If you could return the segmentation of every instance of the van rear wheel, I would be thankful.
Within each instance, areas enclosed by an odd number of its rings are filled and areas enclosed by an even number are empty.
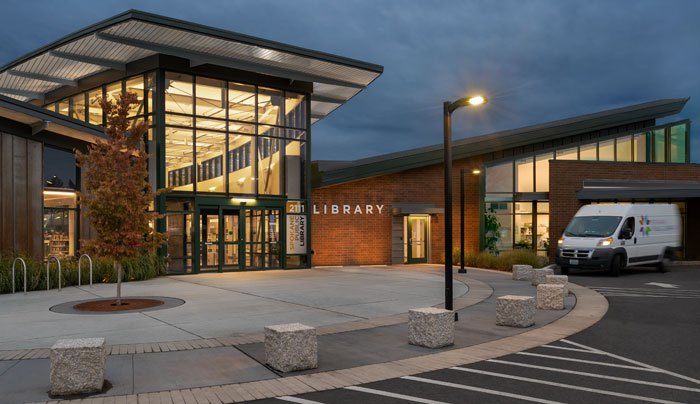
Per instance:
[[[614,256],[611,263],[610,274],[615,277],[619,277],[620,276],[620,272],[622,268],[622,255],[619,254]]]
[[[665,253],[663,258],[658,264],[657,262],[656,268],[658,272],[663,273],[668,272],[668,267],[670,264],[671,260],[668,253]]]

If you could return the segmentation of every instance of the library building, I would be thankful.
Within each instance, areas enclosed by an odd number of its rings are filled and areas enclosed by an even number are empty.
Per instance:
[[[690,164],[690,121],[680,116],[688,99],[663,99],[526,127],[453,141],[453,246],[459,247],[461,223],[464,219],[465,252],[484,250],[485,218],[497,225],[497,250],[528,249],[553,260],[556,242],[575,213],[583,204],[616,202],[675,203],[680,209],[683,225],[681,259],[699,260],[700,250],[688,247],[700,245],[700,234],[690,230],[700,227],[700,165]],[[352,161],[316,161],[312,163],[311,209],[313,264],[317,266],[392,264],[441,263],[444,259],[444,184],[443,148],[441,144]],[[464,189],[464,206],[460,206],[462,185]]]
[[[80,256],[80,241],[94,237],[77,197],[82,178],[74,153],[104,138],[105,118],[98,104],[99,97],[113,98],[124,92],[136,93],[140,102],[129,118],[151,123],[144,140],[149,157],[149,179],[154,189],[170,188],[154,200],[153,208],[164,216],[153,225],[170,236],[161,250],[171,274],[365,264],[440,263],[443,259],[443,149],[438,145],[351,161],[311,161],[312,125],[349,101],[383,73],[383,66],[138,11],[130,10],[71,34],[0,67],[0,253],[27,254],[39,259]],[[554,242],[581,204],[621,201],[677,203],[684,223],[682,259],[699,259],[700,233],[685,231],[700,226],[700,166],[690,164],[690,122],[681,116],[688,99],[665,99],[454,141],[453,189],[459,190],[464,176],[465,202],[460,206],[460,192],[454,192],[453,235],[459,241],[461,207],[464,212],[466,251],[484,250],[485,218],[498,223],[498,250],[529,249],[553,259]]]
[[[160,253],[167,257],[168,272],[174,274],[203,272],[292,268],[309,268],[311,261],[309,208],[311,127],[359,93],[382,74],[383,66],[147,13],[131,10],[77,31],[0,67],[0,251],[4,254],[28,254],[38,259],[75,257],[80,254],[80,241],[93,236],[75,193],[81,189],[81,174],[76,165],[75,150],[86,151],[88,145],[104,138],[105,118],[97,101],[102,97],[114,98],[123,92],[137,93],[140,104],[131,111],[131,120],[147,120],[151,126],[144,140],[149,154],[149,179],[154,189],[170,188],[154,200],[154,209],[165,216],[154,225],[170,237]]]

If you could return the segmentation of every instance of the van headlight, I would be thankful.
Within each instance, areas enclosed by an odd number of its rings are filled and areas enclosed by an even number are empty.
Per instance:
[[[565,237],[560,237],[558,240],[558,245],[562,245],[563,244],[565,239],[563,238]]]
[[[599,241],[597,244],[598,247],[606,247],[610,246],[613,242],[613,238],[607,238]]]

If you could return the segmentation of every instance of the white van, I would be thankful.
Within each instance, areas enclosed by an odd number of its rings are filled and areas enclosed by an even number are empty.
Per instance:
[[[563,235],[558,241],[556,252],[556,263],[565,275],[570,268],[595,269],[609,269],[613,276],[618,276],[621,269],[627,266],[655,265],[659,271],[665,272],[667,265],[681,246],[681,218],[677,206],[670,204],[644,204],[616,203],[606,204],[586,205],[580,208],[565,230]]]

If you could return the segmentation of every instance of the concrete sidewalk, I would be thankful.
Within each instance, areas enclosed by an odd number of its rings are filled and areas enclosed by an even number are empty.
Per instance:
[[[378,377],[388,377],[397,374],[410,374],[444,364],[447,358],[477,358],[479,354],[494,355],[534,344],[538,345],[551,338],[558,339],[583,327],[604,313],[603,303],[585,289],[573,287],[576,293],[582,294],[589,307],[575,307],[584,320],[564,317],[576,303],[575,297],[567,297],[565,311],[537,311],[536,330],[495,326],[495,298],[506,294],[535,295],[537,290],[527,282],[512,281],[509,274],[471,270],[467,277],[456,276],[457,280],[470,284],[470,292],[455,300],[455,307],[460,308],[460,320],[456,325],[456,341],[453,347],[434,350],[408,345],[405,315],[388,316],[379,321],[368,320],[319,328],[319,369],[282,376],[264,366],[264,351],[260,333],[249,337],[249,342],[195,349],[174,349],[170,352],[153,352],[114,354],[108,357],[107,379],[114,387],[97,398],[116,396],[147,399],[169,402],[180,396],[187,403],[188,394],[201,393],[211,404],[311,391],[367,381],[372,372]],[[0,360],[0,389],[3,393],[2,403],[43,402],[48,400],[48,359]],[[415,273],[439,278],[440,271],[426,267]]]
[[[49,312],[50,307],[63,303],[105,297],[113,297],[116,290],[115,284],[97,284],[93,287],[69,287],[60,292],[56,290],[0,295],[0,350],[48,348],[59,338],[105,337],[108,345],[145,343],[226,337],[260,332],[265,325],[299,322],[314,326],[323,326],[404,313],[411,308],[435,305],[444,300],[444,282],[426,269],[412,270],[408,267],[388,267],[354,268],[217,273],[163,277],[141,282],[129,282],[122,284],[123,296],[158,296],[182,299],[185,305],[164,310],[103,315],[80,315]],[[462,282],[454,281],[455,297],[466,294],[467,288]]]

